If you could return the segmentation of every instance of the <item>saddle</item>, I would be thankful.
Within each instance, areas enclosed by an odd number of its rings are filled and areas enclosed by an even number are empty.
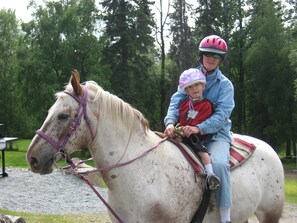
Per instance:
[[[257,147],[253,144],[236,137],[234,137],[230,147],[230,157],[229,162],[231,171],[245,162],[252,155],[256,148]],[[198,156],[188,144],[185,144],[181,142],[179,142],[173,139],[167,139],[170,141],[178,146],[178,147],[194,168],[198,173],[203,172],[204,172],[204,168],[202,163],[199,157]],[[159,132],[155,132],[159,137],[164,138],[166,134]]]

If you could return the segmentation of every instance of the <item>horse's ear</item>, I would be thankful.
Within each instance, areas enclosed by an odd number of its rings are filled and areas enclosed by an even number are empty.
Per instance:
[[[77,70],[75,70],[77,69],[73,70],[70,78],[70,82],[74,90],[75,94],[79,96],[82,95],[83,91],[81,86],[80,83],[80,76]]]

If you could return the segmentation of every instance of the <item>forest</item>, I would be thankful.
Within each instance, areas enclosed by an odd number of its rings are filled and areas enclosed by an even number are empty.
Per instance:
[[[176,91],[180,74],[186,69],[199,66],[198,59],[198,45],[206,35],[217,34],[226,40],[229,50],[227,57],[221,67],[222,72],[233,82],[235,90],[235,108],[231,116],[233,132],[254,136],[267,142],[277,151],[284,150],[286,158],[296,157],[297,105],[297,1],[293,0],[171,0],[165,2],[161,0],[78,0],[45,1],[41,6],[32,0],[28,6],[33,12],[31,21],[24,22],[16,17],[15,11],[8,9],[0,9],[0,123],[4,123],[6,135],[29,139],[33,137],[36,131],[41,125],[55,99],[54,93],[62,90],[68,82],[72,70],[77,68],[83,81],[93,80],[105,89],[121,98],[143,113],[150,123],[150,129],[158,131],[164,131],[163,120],[166,114],[171,95]]]

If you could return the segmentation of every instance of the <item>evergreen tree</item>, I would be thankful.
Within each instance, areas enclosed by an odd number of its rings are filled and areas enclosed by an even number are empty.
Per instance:
[[[112,69],[111,84],[111,90],[117,95],[134,106],[141,111],[154,123],[158,121],[160,117],[156,117],[157,104],[158,88],[154,67],[154,58],[155,54],[154,39],[151,35],[154,24],[153,18],[150,7],[152,3],[146,0],[138,1],[129,1],[123,0],[117,1],[102,1],[102,5],[104,9],[104,19],[106,26],[104,35],[107,40],[107,44],[104,50],[102,63],[107,65]]]
[[[289,11],[286,15],[289,15],[288,20],[285,20],[286,24],[289,24],[289,28],[286,31],[289,40],[288,41],[289,55],[290,67],[292,70],[292,72],[290,72],[291,78],[294,83],[293,89],[292,89],[290,105],[291,109],[291,113],[289,117],[290,118],[289,120],[291,124],[290,128],[291,130],[291,140],[287,141],[286,154],[287,158],[292,156],[291,150],[292,152],[291,147],[293,150],[293,157],[297,158],[297,147],[296,142],[297,144],[297,138],[296,134],[297,130],[297,49],[296,51],[297,45],[297,24],[296,20],[297,16],[297,2],[292,0],[289,0],[288,3],[289,3],[291,7]]]
[[[273,1],[269,0],[263,1],[252,1],[252,7],[253,11],[250,25],[251,35],[251,47],[248,51],[246,60],[247,72],[247,77],[249,80],[249,100],[248,102],[250,122],[250,130],[252,134],[262,139],[267,141],[274,146],[279,145],[287,136],[287,131],[283,131],[287,123],[286,117],[288,117],[289,111],[287,106],[289,97],[288,86],[290,86],[289,77],[289,73],[286,66],[288,59],[282,53],[285,46],[284,37],[284,30],[279,16],[277,11],[274,7]],[[281,92],[281,100],[276,100],[279,96]]]
[[[170,31],[172,38],[168,55],[172,66],[168,67],[168,77],[170,81],[166,97],[166,110],[169,103],[169,99],[176,90],[177,89],[179,77],[182,72],[187,69],[198,66],[198,51],[197,44],[194,37],[195,37],[189,24],[189,20],[191,11],[191,5],[187,4],[185,0],[173,0],[172,5],[174,11],[170,15]]]
[[[243,62],[244,60],[244,54],[248,47],[248,39],[247,30],[243,20],[246,18],[246,10],[244,9],[245,1],[239,0],[234,1],[228,1],[228,5],[232,5],[232,11],[229,7],[229,12],[234,12],[229,20],[227,31],[229,37],[228,40],[229,51],[227,56],[229,75],[233,83],[235,91],[235,107],[231,117],[232,117],[232,127],[234,132],[240,133],[244,133],[247,131],[246,120],[246,92],[245,88],[246,82],[246,75]],[[231,32],[230,28],[234,29]]]
[[[17,22],[16,18],[15,13],[10,10],[0,10],[0,52],[1,50],[0,59],[0,107],[1,105],[0,114],[0,123],[5,124],[5,135],[8,136],[14,135],[15,136],[20,134],[18,128],[22,129],[20,124],[23,113],[18,100],[19,92],[16,83],[16,54],[17,40],[19,35],[17,27]]]
[[[198,0],[198,6],[196,10],[196,21],[195,19],[196,27],[196,31],[198,39],[202,39],[206,36],[216,34],[220,36],[222,36],[221,34],[223,30],[222,21],[223,12],[222,3],[220,0]]]
[[[167,74],[165,70],[165,62],[166,58],[165,47],[166,43],[165,38],[165,28],[167,23],[167,19],[168,19],[171,2],[170,0],[166,3],[168,3],[168,8],[166,12],[165,11],[163,5],[164,7],[164,1],[160,0],[159,1],[159,5],[158,12],[157,16],[159,16],[159,25],[160,26],[156,25],[156,41],[160,48],[160,78],[159,82],[160,94],[160,100],[159,104],[160,110],[160,126],[164,127],[163,122],[164,118],[166,114],[168,103],[166,100],[169,96],[166,97],[168,90],[168,84],[169,86],[166,76]]]
[[[185,70],[197,65],[197,51],[196,46],[191,29],[189,25],[189,15],[186,13],[190,11],[190,5],[187,4],[185,0],[174,0],[173,3],[174,12],[170,14],[171,24],[170,28],[172,36],[172,43],[170,47],[170,54],[169,52],[170,57],[175,63],[177,67],[177,72],[178,76]]]

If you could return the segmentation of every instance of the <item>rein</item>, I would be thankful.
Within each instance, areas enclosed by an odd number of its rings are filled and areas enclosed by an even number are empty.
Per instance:
[[[86,122],[93,142],[95,135],[91,127],[91,122],[87,114],[87,102],[88,92],[86,87],[84,87],[84,93],[82,99],[81,99],[75,94],[65,91],[63,91],[74,99],[79,103],[75,116],[70,126],[67,131],[59,140],[55,140],[40,129],[36,131],[36,134],[43,138],[47,142],[51,144],[57,151],[57,154],[61,154],[65,156],[65,161],[70,165],[63,169],[72,168],[74,173],[80,175],[80,177],[94,192],[109,210],[113,215],[120,223],[124,223],[123,221],[106,201],[89,181],[83,174],[88,174],[94,172],[101,172],[106,173],[111,170],[115,168],[127,165],[144,156],[159,146],[163,142],[168,139],[166,137],[159,141],[156,145],[140,154],[140,155],[128,161],[122,163],[118,162],[116,164],[102,168],[78,173],[75,171],[79,165],[91,159],[86,160],[80,162],[76,164],[72,161],[71,156],[67,154],[64,148],[69,139],[73,132],[75,132],[78,126],[80,125],[83,116]]]
[[[120,163],[118,163],[105,167],[101,168],[97,168],[93,170],[85,171],[81,171],[78,173],[74,171],[75,174],[87,174],[97,172],[106,173],[113,169],[120,167],[125,166],[148,154],[150,152],[155,149],[162,143],[168,139],[168,137],[166,137],[161,140],[155,145],[151,148],[145,151],[136,157],[128,161]],[[89,159],[78,162],[75,166],[75,168],[79,166],[79,165],[88,161],[92,160],[93,159]],[[67,169],[73,167],[70,165],[66,167],[63,169]]]

